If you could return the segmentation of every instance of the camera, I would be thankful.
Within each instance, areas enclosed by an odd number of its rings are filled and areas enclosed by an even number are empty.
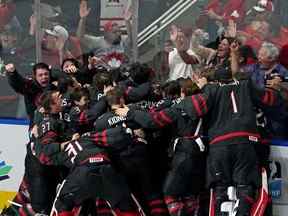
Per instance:
[[[264,82],[266,86],[268,80],[271,80],[277,77],[279,77],[281,80],[281,82],[288,82],[288,76],[284,76],[279,73],[276,69],[272,70],[272,72],[266,75],[265,76],[265,82]]]
[[[283,79],[283,75],[282,77],[276,69],[275,69],[273,70],[272,71],[272,72],[268,74],[265,75],[265,83],[267,80],[271,80],[275,78],[276,77],[281,77],[279,78]]]

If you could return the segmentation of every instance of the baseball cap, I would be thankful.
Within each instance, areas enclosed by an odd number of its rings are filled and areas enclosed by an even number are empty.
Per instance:
[[[267,11],[273,12],[274,10],[274,6],[271,0],[262,0],[258,1],[257,5],[254,6],[253,9],[258,12],[262,12]]]
[[[65,41],[69,38],[69,34],[67,30],[63,27],[59,25],[57,25],[53,27],[52,30],[48,29],[45,30],[46,33],[53,36],[58,37],[62,37]]]

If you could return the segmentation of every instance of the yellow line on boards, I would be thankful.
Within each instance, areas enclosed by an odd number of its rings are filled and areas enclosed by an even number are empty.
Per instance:
[[[9,200],[13,200],[13,199],[17,193],[18,192],[4,191],[0,191],[0,212],[6,207],[10,206],[11,204],[7,201]]]

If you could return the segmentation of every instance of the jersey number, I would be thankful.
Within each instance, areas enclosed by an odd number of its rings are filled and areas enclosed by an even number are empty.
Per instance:
[[[70,158],[71,163],[74,163],[74,161],[76,157],[78,154],[79,151],[80,153],[83,149],[78,141],[71,141],[73,142],[69,143],[65,149],[65,153],[66,151],[67,153]]]
[[[230,95],[230,96],[232,103],[233,111],[234,113],[238,113],[238,111],[235,95],[233,90]]]
[[[42,127],[42,133],[44,134],[49,131],[50,131],[50,122],[46,122],[41,125]]]

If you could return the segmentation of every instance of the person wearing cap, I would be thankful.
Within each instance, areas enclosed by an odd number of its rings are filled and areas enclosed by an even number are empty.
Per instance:
[[[285,44],[285,40],[283,36],[284,36],[287,30],[285,28],[281,27],[280,16],[275,10],[274,3],[270,0],[260,0],[255,3],[250,5],[249,6],[250,10],[247,10],[244,21],[242,23],[241,30],[237,32],[241,38],[243,43],[252,47],[257,50],[259,50],[263,42],[264,41],[268,41],[272,42],[280,47]]]
[[[255,6],[254,5],[253,9],[259,12],[269,11],[273,12],[274,10],[274,5],[272,1],[273,0],[259,0]]]
[[[65,44],[68,39],[69,35],[68,31],[63,27],[59,25],[55,25],[51,30],[49,29],[45,30],[46,35],[45,33],[44,39],[42,43],[42,48],[43,58],[44,62],[46,62],[50,65],[55,65],[56,61],[60,65],[62,62],[64,58],[64,48]],[[57,58],[59,59],[54,59]]]
[[[91,9],[87,7],[87,0],[82,0],[80,3],[80,7],[79,11],[80,19],[77,31],[77,35],[88,50],[93,52],[95,56],[96,56],[107,64],[112,67],[118,67],[127,60],[128,46],[129,44],[128,37],[123,35],[122,34],[120,27],[117,23],[110,21],[105,24],[104,29],[104,37],[99,37],[86,34],[86,19],[89,14]],[[120,62],[115,66],[112,62]],[[128,20],[126,23],[129,24]]]
[[[245,14],[244,20],[243,24],[246,25],[256,20],[259,21],[266,21],[270,19],[274,12],[275,12],[274,5],[270,0],[261,0],[251,3],[247,3],[247,11]]]
[[[73,41],[74,39],[70,37],[68,32],[64,27],[60,25],[56,25],[51,29],[46,29],[45,32],[42,43],[42,49],[43,61],[50,65],[57,67],[61,67],[60,66],[65,58],[78,58],[82,53],[80,45],[80,42]]]
[[[197,22],[197,25],[200,29],[202,26],[206,26],[206,30],[208,31],[212,41],[216,39],[218,35],[222,33],[223,29],[223,27],[229,20],[233,20],[237,23],[241,21],[243,18],[245,14],[245,0],[211,0],[207,6],[205,8],[202,14],[199,18]]]
[[[62,26],[53,22],[53,18],[54,19],[59,16],[60,10],[51,6],[47,4],[43,3],[40,9],[43,16],[43,23],[41,20],[41,25],[43,26],[42,33],[42,61],[54,67],[59,68],[61,66],[63,59],[68,58],[80,58],[82,54],[82,51],[79,39],[76,37],[69,35],[68,31]],[[36,22],[36,18],[35,14],[32,14],[29,21],[30,22],[29,31],[30,41],[33,41],[33,46],[31,46],[31,49],[35,49],[35,44]]]
[[[226,20],[227,21],[230,19],[238,19],[244,16],[244,9],[245,1],[241,0],[212,0],[207,6],[206,8],[208,17],[211,19],[216,20],[222,21]]]

